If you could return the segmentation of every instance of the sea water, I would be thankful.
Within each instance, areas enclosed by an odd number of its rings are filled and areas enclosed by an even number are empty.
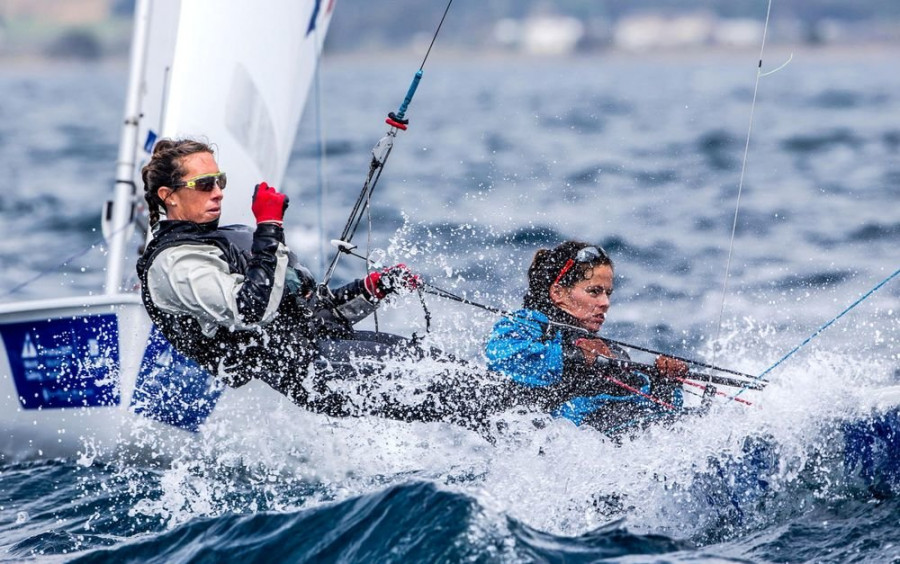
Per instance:
[[[562,562],[741,561],[889,562],[900,559],[897,488],[861,486],[843,471],[836,421],[872,408],[880,388],[897,383],[899,282],[887,283],[781,364],[782,358],[900,267],[900,78],[894,70],[897,50],[767,52],[763,72],[792,60],[783,70],[760,78],[754,108],[758,53],[740,52],[550,59],[433,57],[409,111],[410,129],[401,133],[354,242],[385,264],[403,261],[432,284],[484,305],[509,310],[519,307],[534,251],[573,237],[604,246],[616,262],[616,288],[604,335],[757,374],[775,365],[765,391],[742,394],[753,406],[718,400],[706,417],[650,429],[621,441],[564,422],[511,416],[494,442],[443,424],[401,424],[373,418],[334,420],[302,412],[286,401],[236,409],[234,418],[203,429],[203,441],[160,458],[142,451],[99,457],[88,448],[76,459],[30,460],[0,464],[0,561]],[[98,225],[102,202],[111,195],[127,70],[122,66],[10,66],[0,69],[0,165],[0,302],[100,292],[106,251]],[[387,131],[382,119],[401,102],[419,59],[391,58],[327,59],[303,121],[283,189],[292,199],[285,221],[288,243],[320,275],[365,177],[371,147]],[[422,338],[476,362],[496,314],[426,294],[424,307],[415,295],[396,300],[378,313],[378,329]],[[362,260],[342,258],[336,282],[363,275]]]

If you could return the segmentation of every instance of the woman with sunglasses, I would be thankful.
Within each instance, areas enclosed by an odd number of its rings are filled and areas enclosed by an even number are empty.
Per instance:
[[[619,347],[596,336],[607,317],[614,284],[614,263],[601,247],[578,241],[567,241],[552,249],[541,249],[536,252],[528,272],[529,286],[524,299],[524,307],[495,324],[486,347],[489,368],[504,374],[517,384],[523,401],[553,415],[568,418],[577,425],[589,424],[607,431],[641,421],[647,413],[677,411],[681,405],[681,389],[677,381],[668,377],[685,375],[687,367],[683,362],[663,356],[657,358],[658,377],[615,369],[608,359],[628,359],[627,353]]]
[[[372,391],[377,379],[359,378],[362,387],[343,394],[334,391],[323,373],[342,369],[344,378],[361,369],[355,364],[357,355],[383,355],[388,351],[400,351],[410,343],[397,335],[354,331],[352,325],[372,312],[381,299],[400,289],[414,289],[419,280],[401,264],[359,279],[325,296],[319,295],[313,275],[299,264],[284,243],[283,217],[288,198],[263,182],[256,186],[251,205],[257,224],[254,231],[244,226],[218,226],[227,175],[219,170],[211,146],[195,141],[162,139],[156,145],[150,162],[141,170],[153,237],[137,263],[143,300],[150,317],[174,348],[234,388],[257,377],[307,409],[334,416],[352,416],[371,413],[399,420],[448,421],[477,429],[479,413],[468,402],[458,401],[466,395],[450,386],[440,390],[415,390],[423,405],[414,408]],[[311,384],[307,381],[312,363],[324,375]]]

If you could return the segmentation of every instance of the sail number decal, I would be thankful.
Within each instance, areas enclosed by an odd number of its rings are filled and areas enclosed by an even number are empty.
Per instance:
[[[118,372],[119,364],[118,326],[115,314],[108,314],[3,324],[0,328],[11,371],[21,406],[26,409],[68,408],[119,405],[120,395]]]

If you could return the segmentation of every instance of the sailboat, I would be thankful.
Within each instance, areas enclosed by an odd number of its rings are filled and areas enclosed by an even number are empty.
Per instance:
[[[71,456],[83,450],[86,443],[113,446],[129,421],[139,419],[188,433],[206,422],[224,391],[222,387],[190,361],[177,353],[151,324],[137,291],[124,285],[133,273],[138,244],[132,245],[142,200],[140,169],[160,137],[196,137],[214,142],[220,162],[227,163],[230,185],[249,190],[262,179],[280,186],[332,15],[335,0],[263,0],[251,3],[222,3],[211,0],[137,0],[124,116],[116,166],[114,197],[103,207],[102,226],[108,249],[105,289],[93,295],[0,304],[0,456],[11,460],[44,456]],[[223,223],[252,223],[249,207],[231,206],[223,214]],[[178,399],[169,392],[172,378],[178,378]]]
[[[228,171],[231,186],[251,188],[260,178],[280,185],[334,4],[313,0],[271,0],[225,8],[211,0],[157,2],[140,0],[137,5],[127,100],[117,168],[115,197],[103,210],[103,227],[110,246],[104,294],[0,305],[0,456],[19,459],[40,456],[70,456],[84,450],[86,443],[114,446],[130,423],[158,425],[175,437],[186,436],[219,416],[230,392],[171,348],[148,319],[138,294],[125,286],[126,270],[133,261],[129,247],[138,214],[137,173],[158,137],[204,136],[216,144],[219,160]],[[900,419],[898,390],[887,391],[876,417],[848,424],[841,436],[844,460],[850,473],[896,480]],[[223,223],[251,223],[248,209],[231,205],[224,211]],[[265,42],[235,40],[244,37],[265,37]],[[253,393],[277,395],[261,385]],[[246,397],[250,386],[233,393]]]

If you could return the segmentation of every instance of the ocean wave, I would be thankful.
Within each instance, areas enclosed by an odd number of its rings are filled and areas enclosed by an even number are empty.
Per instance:
[[[789,137],[780,143],[784,150],[792,153],[803,154],[819,153],[840,146],[847,147],[853,149],[858,149],[864,144],[864,140],[851,130],[842,128],[819,134],[813,135],[797,135]]]

